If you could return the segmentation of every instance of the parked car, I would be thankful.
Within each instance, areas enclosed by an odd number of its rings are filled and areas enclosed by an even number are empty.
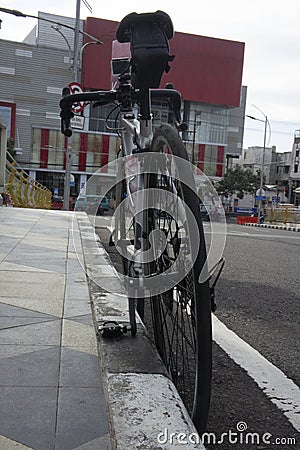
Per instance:
[[[204,204],[200,204],[200,211],[202,220],[209,220],[209,214],[207,209],[205,205]]]
[[[61,210],[63,207],[63,197],[61,196],[52,196],[51,203],[51,209],[57,210]]]
[[[102,207],[104,211],[108,211],[109,209],[109,205],[108,198],[105,196],[103,196],[101,200],[100,204]]]
[[[74,200],[74,204],[73,209],[77,211],[83,211],[87,213],[87,214],[91,214],[95,215],[98,214],[103,215],[105,210],[102,204],[102,202],[101,197],[94,195],[86,195],[84,196],[80,196],[76,199]]]
[[[222,208],[215,204],[200,204],[200,211],[202,220],[209,221],[219,221],[221,217],[223,212]]]

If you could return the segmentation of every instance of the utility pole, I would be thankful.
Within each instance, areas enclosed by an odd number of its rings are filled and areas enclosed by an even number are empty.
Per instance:
[[[79,39],[80,19],[80,1],[82,0],[77,0],[76,9],[75,31],[74,34],[74,46],[73,65],[73,69],[72,73],[73,77],[73,81],[77,82],[78,72],[78,66],[79,46]]]
[[[72,161],[72,145],[73,141],[72,136],[67,139],[66,165],[64,184],[63,209],[63,210],[68,211],[70,210],[70,206],[69,202],[70,196],[70,184]],[[80,18],[80,0],[75,0],[77,1],[76,6],[76,15],[75,24],[74,39],[73,58],[73,62],[72,75],[73,81],[77,82],[78,76],[78,67],[79,45],[79,40]]]
[[[260,178],[260,199],[263,195],[263,187],[264,175],[265,161],[266,141],[267,128],[268,120],[267,116],[265,116],[265,121],[264,138],[263,151],[262,160],[262,164]],[[264,215],[262,209],[263,204],[261,199],[259,200],[258,215],[258,223],[260,223],[261,219]]]
[[[253,105],[252,105],[262,113],[264,117],[264,120],[248,115],[245,116],[248,117],[248,118],[262,122],[265,124],[264,129],[264,139],[263,148],[262,161],[260,177],[260,188],[257,190],[256,195],[259,199],[258,208],[258,223],[260,223],[261,219],[263,216],[262,205],[263,207],[262,199],[265,195],[265,191],[263,189],[264,174],[265,164],[266,141],[266,139],[268,122],[268,118],[257,106]]]

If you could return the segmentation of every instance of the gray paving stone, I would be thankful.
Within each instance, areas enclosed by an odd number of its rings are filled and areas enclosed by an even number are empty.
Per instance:
[[[23,346],[25,345],[1,344],[0,347],[0,359],[9,358],[24,354],[36,352],[37,350],[37,346],[29,345]],[[39,351],[45,350],[50,348],[47,346],[38,346]]]
[[[36,345],[56,346],[60,345],[61,327],[61,320],[58,320],[49,322],[23,326],[11,329],[0,330],[0,340],[1,344]]]
[[[7,317],[11,316],[16,317],[20,317],[37,318],[51,320],[51,319],[55,319],[55,317],[47,314],[41,313],[37,311],[33,311],[29,309],[18,307],[12,305],[1,303],[0,304],[0,316],[3,317]]]
[[[68,317],[68,320],[71,320],[76,322],[79,323],[86,325],[93,326],[93,322],[91,314],[87,314],[83,315],[76,316],[70,317]]]
[[[67,281],[65,296],[66,300],[68,300],[74,298],[79,298],[84,301],[89,299],[89,293],[88,288],[86,283],[82,284],[83,283],[70,283]]]
[[[87,300],[78,300],[74,301],[73,298],[71,301],[70,299],[67,301],[65,301],[64,312],[64,318],[68,318],[71,317],[73,318],[77,316],[83,316],[81,315],[91,314],[91,307],[90,302],[87,298]]]
[[[45,349],[36,347],[34,352],[24,354],[8,358],[4,358],[1,360],[0,371],[0,386],[37,386],[44,387],[57,386],[58,382],[60,361],[60,347],[53,347]]]
[[[8,282],[0,279],[0,297],[18,297],[22,296],[24,299],[25,297],[44,299],[40,301],[51,301],[51,298],[63,298],[64,290],[64,278],[62,274],[48,273],[44,272],[38,274],[36,282],[34,280],[36,274],[31,272],[19,272],[17,279],[13,280],[8,284]],[[50,279],[46,277],[49,276],[55,277]]]
[[[54,446],[55,428],[56,413],[57,391],[57,387],[0,387],[1,404],[5,406],[0,413],[0,434],[18,442],[22,443],[35,450],[53,450]]]
[[[73,449],[74,450],[112,450],[110,436],[109,432],[108,434],[107,434],[96,439]]]
[[[44,317],[45,318],[31,317],[1,317],[0,315],[0,330],[18,327],[20,326],[33,324],[38,323],[46,322],[50,320],[49,319]],[[52,318],[53,321],[56,318]]]
[[[69,387],[90,387],[102,389],[101,384],[99,359],[98,356],[93,355],[72,349],[63,347],[61,355],[60,384],[60,386]]]
[[[15,255],[11,254],[4,260],[8,262],[18,263],[24,266],[35,267],[33,268],[46,270],[61,273],[65,273],[65,266],[64,268],[65,261],[65,257],[57,258],[59,257],[52,258],[41,256],[32,257],[26,256],[21,258],[21,255]]]
[[[98,388],[63,387],[59,389],[58,412],[57,432],[56,441],[56,450],[69,450],[94,440],[108,433],[108,423],[106,417],[107,414],[105,404],[105,400],[103,392]]]

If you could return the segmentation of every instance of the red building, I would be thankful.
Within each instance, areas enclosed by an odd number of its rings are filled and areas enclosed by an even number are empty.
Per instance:
[[[185,101],[232,107],[238,107],[240,103],[243,63],[244,51],[244,44],[240,42],[218,39],[183,33],[176,32],[174,36],[170,41],[170,53],[176,55],[171,65],[170,73],[164,74],[161,85],[171,81],[181,93]],[[82,82],[85,87],[91,89],[110,89],[111,83],[110,61],[112,56],[112,42],[115,38],[115,32],[119,22],[93,18],[87,18],[85,22],[85,31],[103,42],[101,48],[94,46],[87,47],[83,57]]]
[[[161,86],[169,82],[173,83],[176,89],[181,92],[184,102],[184,113],[185,119],[189,124],[190,131],[184,135],[187,148],[193,162],[210,177],[221,177],[224,171],[228,141],[228,128],[230,120],[230,109],[240,107],[244,50],[244,43],[183,33],[175,32],[174,38],[170,40],[170,54],[174,54],[175,58],[171,63],[171,69],[168,74],[163,75]],[[112,58],[112,42],[115,38],[118,22],[88,17],[84,24],[84,30],[103,42],[102,46],[91,45],[86,47],[83,55],[82,76],[82,83],[85,89],[111,89],[111,77],[110,62]],[[242,140],[240,136],[236,136],[236,140]],[[101,127],[96,129],[105,133]],[[98,121],[102,118],[97,116]],[[162,119],[165,114],[161,114]]]

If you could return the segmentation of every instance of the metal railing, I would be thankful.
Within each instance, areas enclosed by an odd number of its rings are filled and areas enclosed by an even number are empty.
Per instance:
[[[16,207],[46,209],[50,209],[51,205],[51,191],[36,181],[30,178],[30,177],[18,164],[11,155],[7,151],[6,166],[6,181],[7,179],[6,188],[4,194],[4,201],[8,200],[9,203]]]
[[[270,207],[272,208],[267,208],[265,220],[271,223],[291,223],[300,224],[300,210],[298,210],[292,207],[283,205],[280,207],[276,208]]]

